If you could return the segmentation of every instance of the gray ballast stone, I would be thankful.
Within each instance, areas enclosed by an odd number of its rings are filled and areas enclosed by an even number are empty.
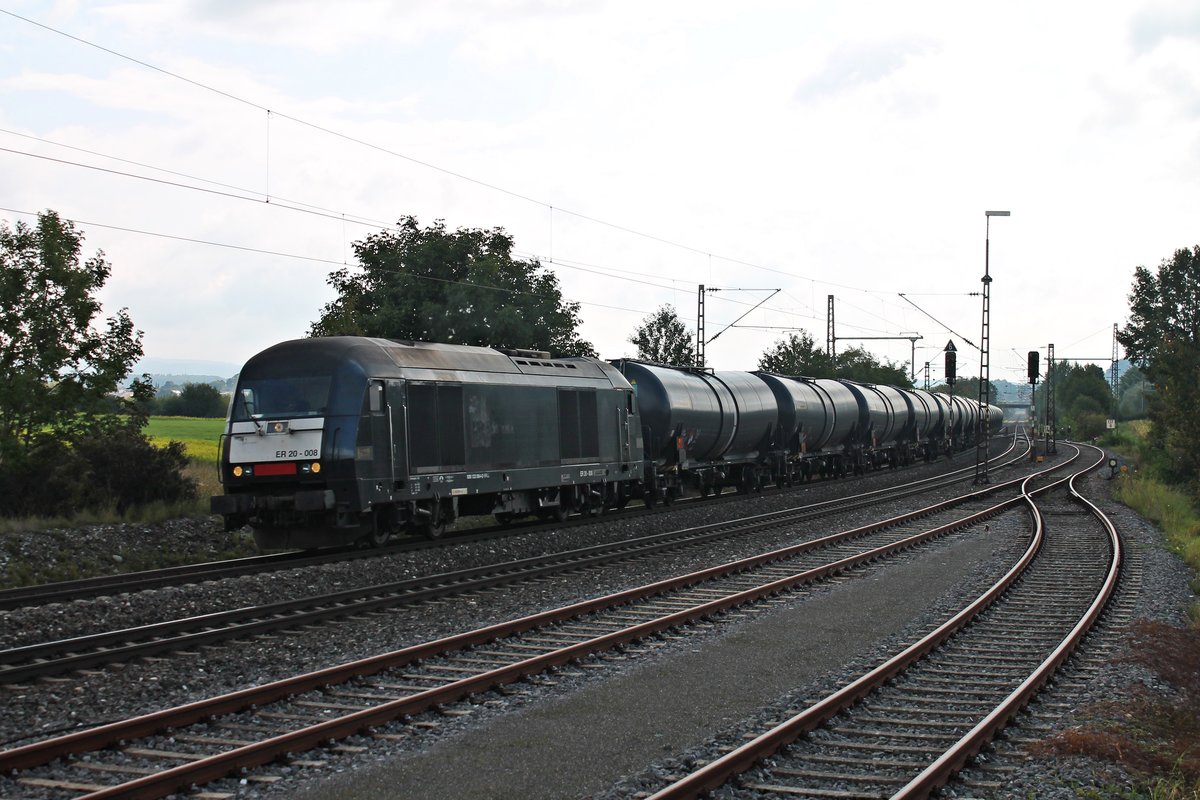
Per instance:
[[[777,609],[757,612],[752,619],[721,626],[717,634],[690,636],[627,668],[616,667],[572,693],[553,697],[439,740],[424,752],[392,755],[388,760],[321,780],[293,794],[301,799],[390,797],[397,798],[549,798],[582,797],[604,791],[621,778],[703,743],[708,737],[854,659],[925,614],[968,573],[1004,571],[994,563],[995,536],[981,533],[936,545],[918,558],[905,558]]]

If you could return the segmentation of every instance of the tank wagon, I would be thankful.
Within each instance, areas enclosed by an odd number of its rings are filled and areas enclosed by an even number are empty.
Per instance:
[[[679,368],[626,359],[552,358],[547,353],[357,337],[330,337],[282,342],[252,357],[241,371],[220,445],[220,473],[225,492],[210,502],[231,528],[250,525],[261,548],[318,547],[361,541],[380,544],[404,528],[434,535],[457,516],[493,514],[501,522],[525,515],[562,519],[571,511],[589,512],[623,506],[631,498],[668,503],[689,486],[706,495],[732,488],[740,492],[912,463],[975,444],[978,403],[919,390],[771,374]],[[999,408],[988,407],[989,430],[998,432],[1002,417]]]

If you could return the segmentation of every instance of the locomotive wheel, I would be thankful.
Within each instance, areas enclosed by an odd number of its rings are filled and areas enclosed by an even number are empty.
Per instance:
[[[505,526],[510,525],[514,517],[512,513],[508,512],[497,512],[494,516],[498,524]]]

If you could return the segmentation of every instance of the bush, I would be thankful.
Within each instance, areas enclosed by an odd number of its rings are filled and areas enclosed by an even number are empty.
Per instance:
[[[170,503],[195,500],[197,490],[195,482],[182,473],[188,462],[182,443],[172,442],[163,448],[152,445],[138,429],[124,427],[86,435],[72,446],[60,440],[48,437],[29,450],[23,458],[10,460],[0,466],[0,516],[70,516],[86,511],[112,509],[122,515],[132,507],[158,502]]]

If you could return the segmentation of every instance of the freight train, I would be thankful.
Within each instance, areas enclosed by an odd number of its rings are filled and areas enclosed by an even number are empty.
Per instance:
[[[260,548],[312,548],[362,542],[380,545],[404,529],[435,535],[460,515],[493,515],[502,522],[527,515],[561,520],[571,511],[589,513],[623,506],[631,499],[668,504],[689,486],[702,494],[740,491],[899,466],[973,445],[980,429],[979,403],[919,390],[772,374],[678,368],[625,359],[608,362],[588,357],[551,358],[549,353],[347,336],[303,339],[277,344],[252,357],[241,371],[219,447],[219,468],[224,489],[210,504],[231,529],[250,524]],[[989,435],[1002,425],[1001,409],[988,405],[983,427]]]

